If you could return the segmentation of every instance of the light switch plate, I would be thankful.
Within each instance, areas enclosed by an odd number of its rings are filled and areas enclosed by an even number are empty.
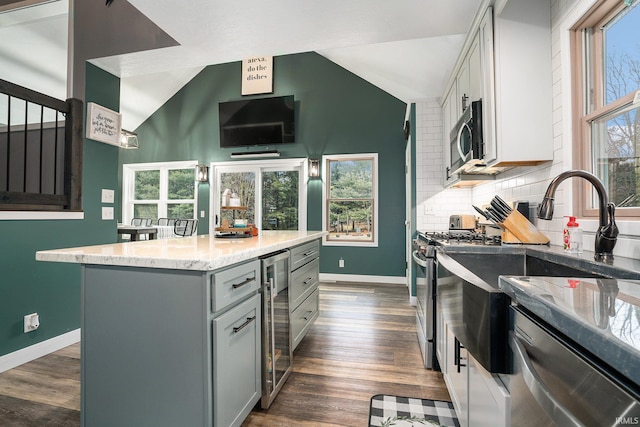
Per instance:
[[[101,202],[104,203],[114,203],[114,201],[115,191],[111,189],[102,189],[101,198]]]
[[[102,207],[102,220],[113,220],[114,218],[114,208],[112,207]]]

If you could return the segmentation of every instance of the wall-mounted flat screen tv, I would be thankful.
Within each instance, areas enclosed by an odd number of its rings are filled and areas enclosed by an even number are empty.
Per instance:
[[[294,95],[276,97],[247,99],[219,103],[220,143],[220,147],[266,146],[295,142]]]

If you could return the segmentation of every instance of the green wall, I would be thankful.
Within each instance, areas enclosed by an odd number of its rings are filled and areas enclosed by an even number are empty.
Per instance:
[[[84,139],[83,198],[84,220],[33,220],[29,221],[11,220],[0,221],[0,234],[2,238],[0,245],[0,356],[76,329],[80,327],[80,267],[76,264],[66,264],[35,261],[35,252],[39,250],[116,242],[116,221],[101,221],[100,189],[104,188],[117,189],[118,148]],[[92,101],[117,111],[119,107],[119,79],[89,64],[87,71],[87,101]],[[23,316],[33,312],[40,313],[40,329],[27,334],[23,334]]]
[[[405,276],[405,181],[403,128],[406,104],[314,52],[274,58],[274,95],[295,95],[297,116],[296,143],[278,147],[283,158],[304,157],[319,158],[323,155],[377,152],[379,157],[379,248],[323,247],[321,253],[321,273],[395,276]],[[241,61],[207,67],[168,101],[136,130],[141,149],[120,152],[120,181],[122,164],[179,160],[195,160],[207,164],[213,161],[230,161],[229,154],[239,149],[221,149],[219,145],[218,124],[218,102],[241,99]],[[308,230],[319,230],[322,226],[322,183],[318,180],[311,180],[308,187]],[[200,185],[198,211],[209,209],[209,185]],[[208,214],[206,219],[200,219],[199,233],[208,233]],[[345,268],[338,268],[339,258],[345,259]]]

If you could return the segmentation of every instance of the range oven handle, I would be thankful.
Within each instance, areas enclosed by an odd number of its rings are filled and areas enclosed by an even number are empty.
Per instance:
[[[425,269],[428,265],[428,261],[425,260],[418,257],[417,255],[418,251],[416,250],[415,249],[412,253],[412,258],[415,263],[422,267],[425,267]]]
[[[509,343],[515,358],[519,359],[520,370],[527,387],[538,404],[556,425],[571,427],[583,427],[584,425],[577,419],[559,402],[555,398],[552,393],[547,387],[537,373],[524,347],[521,343],[515,332],[509,331],[510,339]]]

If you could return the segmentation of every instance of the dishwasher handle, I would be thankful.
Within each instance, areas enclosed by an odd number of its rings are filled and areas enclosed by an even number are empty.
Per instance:
[[[509,331],[510,338],[509,343],[513,352],[514,358],[518,359],[522,376],[527,387],[538,404],[556,425],[571,427],[584,427],[584,424],[576,418],[559,402],[556,399],[537,373],[523,345],[520,341],[516,333]]]

